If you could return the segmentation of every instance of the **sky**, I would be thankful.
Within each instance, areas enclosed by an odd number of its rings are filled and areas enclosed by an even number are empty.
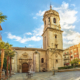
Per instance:
[[[1,24],[1,25],[3,29],[3,31],[0,31],[1,35],[2,35],[2,39],[4,42],[8,42],[14,46],[12,47],[26,47],[24,46],[28,47],[37,48],[41,48],[43,47],[43,43],[42,36],[41,36],[43,32],[44,24],[42,18],[43,20],[43,16],[44,12],[50,9],[50,2],[52,6],[52,9],[57,11],[59,13],[60,19],[61,30],[65,31],[63,33],[63,47],[64,49],[69,47],[73,45],[79,44],[80,42],[80,27],[79,29],[80,25],[80,0],[0,0],[0,12],[2,12],[4,16],[5,15],[7,16],[7,20]]]

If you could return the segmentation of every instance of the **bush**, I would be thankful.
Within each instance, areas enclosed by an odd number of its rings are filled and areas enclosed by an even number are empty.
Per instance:
[[[61,69],[70,69],[74,67],[72,66],[66,66],[64,67],[58,67],[59,71]]]
[[[76,65],[75,67],[80,67],[80,65]]]

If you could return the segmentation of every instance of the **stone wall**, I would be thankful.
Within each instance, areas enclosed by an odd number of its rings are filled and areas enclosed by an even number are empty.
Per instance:
[[[13,58],[13,60],[12,60],[12,70],[16,72],[22,72],[22,65],[23,63],[29,63],[29,59],[32,59],[31,61],[31,66],[33,67],[31,68],[33,70],[34,67],[36,72],[42,71],[44,67],[46,69],[46,50],[37,50],[37,53],[35,53],[36,49],[35,50],[32,50],[30,49],[30,50],[15,50],[16,52],[15,53],[16,54],[15,57]],[[41,63],[41,58],[44,58],[44,63]],[[34,56],[37,56],[33,58],[33,54],[34,54]],[[36,58],[36,59],[34,59],[34,58]],[[40,58],[40,59],[39,58]],[[33,59],[34,59],[34,60]],[[34,61],[35,60],[35,61]]]

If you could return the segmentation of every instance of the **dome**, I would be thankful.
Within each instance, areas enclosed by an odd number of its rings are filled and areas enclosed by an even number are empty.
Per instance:
[[[53,8],[50,6],[50,10],[49,10],[44,13],[43,17],[50,15],[54,15],[59,17],[59,13],[56,11],[51,9]]]
[[[59,13],[57,11],[53,10],[49,10],[45,12],[44,15],[44,16],[49,14],[53,14],[57,16],[59,16]]]

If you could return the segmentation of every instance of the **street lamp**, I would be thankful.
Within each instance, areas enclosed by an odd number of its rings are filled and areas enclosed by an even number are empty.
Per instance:
[[[51,56],[54,54],[54,52],[56,51],[56,48],[53,49],[53,48],[52,49],[51,48],[48,49],[52,52],[52,55]],[[55,69],[54,69],[54,61],[53,61],[53,75],[55,75]],[[50,47],[50,46],[49,47]]]

